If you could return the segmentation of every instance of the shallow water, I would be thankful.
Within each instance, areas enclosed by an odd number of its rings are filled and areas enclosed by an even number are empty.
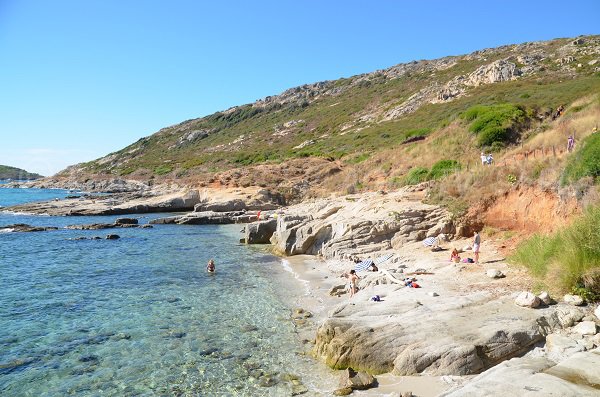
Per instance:
[[[0,234],[0,393],[4,396],[164,396],[282,396],[291,394],[292,386],[288,374],[297,375],[310,391],[307,395],[325,395],[332,389],[331,374],[321,365],[297,353],[303,349],[290,318],[291,305],[303,292],[287,274],[280,261],[260,247],[246,247],[238,243],[240,225],[218,226],[157,225],[151,229],[132,228],[84,231],[60,229],[56,231]],[[57,217],[17,215],[0,213],[0,226],[15,223],[62,227],[69,224],[113,222],[116,217]],[[110,232],[122,236],[119,240],[72,240],[77,237],[103,236]],[[217,271],[213,276],[204,271],[205,262],[212,257],[216,259]],[[0,189],[0,206],[9,189]],[[140,223],[145,223],[154,216],[140,217]]]

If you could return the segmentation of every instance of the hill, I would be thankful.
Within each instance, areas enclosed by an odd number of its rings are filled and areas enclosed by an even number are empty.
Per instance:
[[[176,180],[184,184],[207,186],[261,186],[277,190],[292,200],[320,190],[350,191],[402,184],[408,172],[416,166],[431,167],[436,161],[446,158],[463,164],[466,158],[477,158],[481,149],[499,154],[526,141],[537,131],[547,128],[559,106],[567,107],[579,99],[600,91],[600,36],[587,36],[578,38],[526,43],[482,50],[466,55],[410,62],[386,69],[342,79],[308,84],[244,105],[165,128],[122,149],[97,160],[70,167],[57,176],[73,178],[96,178],[120,176],[129,179],[163,181]],[[362,179],[359,164],[371,163],[370,171],[379,170],[376,176]],[[478,117],[479,128],[469,126]],[[398,163],[399,158],[412,160]],[[375,165],[368,159],[378,159]]]
[[[0,165],[0,180],[4,179],[23,180],[29,180],[43,178],[43,176],[35,173],[30,173],[24,170],[19,168],[2,165]]]

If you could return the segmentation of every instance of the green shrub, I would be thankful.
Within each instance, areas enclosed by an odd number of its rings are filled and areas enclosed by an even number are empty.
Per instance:
[[[501,104],[488,106],[478,105],[469,108],[460,116],[471,123],[468,129],[478,135],[478,143],[479,147],[490,146],[497,142],[506,144],[513,140],[513,136],[520,124],[524,123],[527,119],[526,113],[523,107],[512,104]]]
[[[410,185],[415,185],[428,180],[429,171],[427,168],[419,167],[413,167],[408,173],[405,178],[405,184]]]
[[[170,173],[173,169],[173,167],[169,165],[160,165],[154,169],[154,173],[158,175],[164,175]]]
[[[519,245],[511,260],[524,265],[530,269],[533,275],[540,278],[550,285],[554,284],[561,292],[575,291],[589,300],[600,297],[600,239],[600,205],[589,209],[578,219],[569,226],[550,236],[536,235]]]
[[[596,183],[600,174],[600,134],[596,133],[589,136],[581,142],[581,148],[572,155],[567,164],[561,181],[563,185],[574,182],[584,177],[592,177]]]
[[[459,162],[455,160],[442,160],[435,163],[428,174],[428,179],[439,179],[447,176],[461,169],[461,166]]]

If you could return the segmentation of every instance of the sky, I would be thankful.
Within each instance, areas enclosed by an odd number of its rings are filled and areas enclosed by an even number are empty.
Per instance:
[[[475,1],[307,0],[250,1],[118,0],[0,0],[0,164],[14,166],[45,175],[52,175],[69,165],[98,158],[122,148],[167,126],[259,99],[302,84],[351,76],[409,61],[470,53],[475,50],[509,44],[599,33],[600,0],[580,0],[576,2],[506,0],[499,3]]]

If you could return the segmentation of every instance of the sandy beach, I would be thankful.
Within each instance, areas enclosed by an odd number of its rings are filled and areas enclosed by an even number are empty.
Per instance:
[[[460,293],[465,290],[487,290],[499,295],[529,282],[522,272],[508,267],[493,241],[487,242],[479,264],[453,264],[448,261],[452,246],[461,247],[469,243],[469,239],[443,243],[444,251],[433,252],[419,243],[407,245],[405,249],[398,250],[391,259],[380,266],[380,270],[401,269],[408,272],[424,268],[433,274],[415,276],[422,287],[421,292],[434,292],[446,296]],[[284,258],[283,262],[296,280],[303,286],[304,294],[295,305],[313,313],[314,326],[300,330],[300,338],[314,340],[317,325],[322,323],[337,306],[369,299],[371,290],[359,291],[351,301],[347,293],[339,297],[328,294],[332,287],[345,283],[346,279],[340,275],[354,266],[351,261],[331,260],[323,260],[311,255],[298,255]],[[380,397],[396,395],[400,392],[412,391],[414,395],[422,397],[433,397],[461,385],[473,376],[396,376],[389,373],[376,376],[379,387],[362,391],[354,391],[353,395],[361,396]],[[486,270],[492,268],[502,270],[508,277],[492,280],[485,277]],[[358,272],[361,277],[373,276],[366,272]],[[474,256],[468,250],[463,256]],[[386,302],[373,302],[375,306]]]

